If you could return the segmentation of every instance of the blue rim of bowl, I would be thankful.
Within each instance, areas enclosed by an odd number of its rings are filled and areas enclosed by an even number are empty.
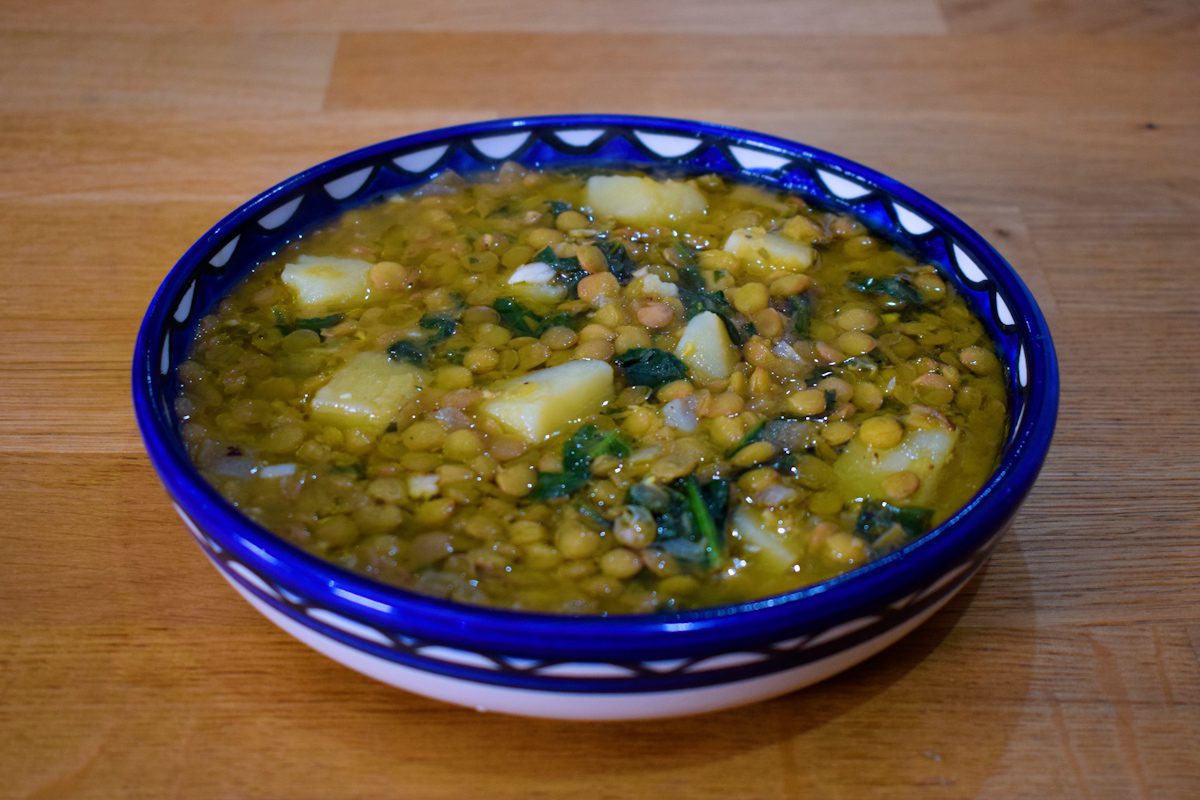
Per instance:
[[[478,650],[556,658],[614,661],[694,655],[785,636],[804,620],[836,620],[864,612],[921,587],[991,543],[1028,492],[1044,462],[1054,430],[1059,399],[1057,359],[1046,321],[1027,287],[1003,257],[975,231],[934,201],[882,173],[837,155],[781,138],[727,126],[677,119],[623,115],[558,115],[486,121],[427,131],[378,143],[337,157],[296,174],[253,198],[218,222],[184,254],[157,289],[139,331],[133,361],[133,395],[136,418],[150,459],[172,498],[219,544],[301,596],[330,598],[329,606],[373,626]],[[741,603],[679,612],[604,616],[561,615],[490,608],[435,598],[374,581],[305,552],[245,517],[210,486],[188,459],[166,399],[174,396],[175,363],[163,377],[159,369],[165,330],[181,295],[216,251],[214,247],[278,208],[281,202],[392,155],[449,142],[512,133],[585,128],[660,133],[748,147],[848,179],[917,214],[950,243],[961,246],[1006,302],[1027,361],[1027,392],[1022,413],[1009,438],[1001,462],[984,487],[951,518],[902,549],[838,577],[788,593]],[[732,173],[753,180],[768,177],[734,162]]]

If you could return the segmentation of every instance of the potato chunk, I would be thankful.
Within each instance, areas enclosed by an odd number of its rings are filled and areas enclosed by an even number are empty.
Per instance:
[[[692,183],[669,180],[661,181],[639,176],[593,176],[587,180],[585,196],[587,205],[598,215],[609,216],[623,222],[635,224],[654,224],[701,214],[707,209],[707,201],[703,193]]]
[[[604,361],[583,359],[539,370],[494,387],[496,396],[484,402],[481,411],[512,429],[530,442],[538,442],[562,430],[571,422],[599,411],[613,395],[613,368]]]
[[[697,315],[690,320],[685,328],[674,353],[688,365],[688,369],[696,376],[705,380],[723,380],[729,377],[740,358],[739,351],[733,345],[722,318],[713,312],[707,311]]]
[[[761,228],[743,228],[732,231],[723,249],[739,258],[751,274],[761,277],[766,277],[783,272],[803,272],[814,264],[815,252],[812,247],[775,233],[767,233]]]
[[[760,557],[781,573],[790,568],[803,555],[804,545],[794,524],[777,519],[771,512],[758,509],[748,503],[741,503],[732,514],[732,530],[741,541],[745,554]]]
[[[317,391],[311,403],[311,415],[314,420],[332,425],[357,428],[369,433],[381,433],[397,415],[398,411],[421,391],[425,377],[423,371],[411,364],[393,361],[383,352],[364,352],[356,355],[334,373],[330,381]]]
[[[353,259],[318,257],[303,254],[295,262],[287,264],[282,273],[282,282],[291,289],[300,305],[307,310],[321,310],[357,304],[367,299],[369,291],[367,275],[371,266],[368,262]]]
[[[929,498],[936,485],[942,469],[950,459],[959,433],[947,427],[935,427],[909,431],[897,446],[885,449],[880,449],[867,445],[859,437],[852,440],[834,463],[834,470],[838,474],[844,495],[848,498],[886,497],[882,484],[884,478],[893,473],[907,471],[914,473],[920,480],[920,486],[909,502],[920,504]]]

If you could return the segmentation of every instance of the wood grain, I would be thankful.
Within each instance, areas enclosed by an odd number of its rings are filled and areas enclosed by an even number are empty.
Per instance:
[[[556,798],[586,794],[595,798],[1190,798],[1200,794],[1200,550],[1197,539],[1200,448],[1195,226],[1200,204],[1200,26],[1195,4],[1009,0],[744,2],[397,2],[68,1],[0,4],[0,552],[0,798]],[[645,724],[572,725],[477,714],[394,691],[344,670],[283,635],[236,598],[189,541],[142,453],[128,400],[128,366],[139,317],[167,269],[195,238],[240,201],[312,163],[386,137],[479,118],[540,112],[597,110],[679,114],[752,127],[825,147],[884,170],[932,195],[985,234],[1022,273],[1048,314],[1062,362],[1063,403],[1056,442],[1036,489],[986,570],[945,611],[888,652],[820,686],[757,706],[693,719]]]
[[[330,34],[173,33],[148,35],[25,32],[0,34],[0,47],[6,54],[0,65],[0,86],[6,110],[184,108],[197,111],[251,108],[263,112],[320,108],[337,38]]]
[[[918,107],[922,112],[1040,113],[1044,114],[1109,113],[1115,108],[1135,108],[1152,119],[1196,119],[1191,81],[1200,67],[1200,54],[1191,40],[1123,37],[1096,48],[1086,36],[1056,35],[861,38],[832,35],[761,35],[586,34],[369,32],[341,36],[325,107],[332,109],[390,108],[402,102],[445,108],[502,103],[518,113],[634,106],[675,115],[717,108],[729,113],[785,104],[800,116],[807,108],[836,109],[863,107],[885,112]],[[451,94],[429,76],[437,74],[457,87]],[[1145,71],[1127,69],[1134,60],[1143,63]]]
[[[26,30],[154,32],[175,30],[208,31],[326,32],[330,30],[511,32],[523,34],[545,32],[659,32],[675,34],[736,31],[743,33],[849,33],[858,35],[944,33],[947,27],[937,0],[859,0],[851,7],[839,0],[745,0],[734,5],[720,0],[611,0],[601,3],[588,0],[558,0],[551,10],[539,3],[514,3],[503,0],[445,0],[435,3],[397,2],[390,0],[345,0],[337,4],[321,0],[263,0],[252,4],[239,0],[132,2],[128,0],[108,0],[100,10],[89,0],[49,0],[36,6],[11,3],[0,9],[0,27]]]

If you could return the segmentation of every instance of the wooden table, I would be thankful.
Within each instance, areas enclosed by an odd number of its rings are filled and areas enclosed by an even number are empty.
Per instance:
[[[1132,2],[942,0],[621,2],[327,2],[7,0],[0,5],[0,745],[2,798],[401,798],[1200,797],[1200,564],[1198,541],[1200,278],[1200,10],[1194,2]],[[1040,482],[989,567],[946,611],[887,653],[818,687],[749,708],[685,720],[637,724],[564,724],[477,714],[392,690],[341,668],[287,637],[242,603],[198,554],[147,464],[130,412],[128,367],[136,326],[160,278],[188,245],[235,204],[303,167],[357,146],[434,126],[500,115],[601,110],[667,114],[746,126],[823,146],[891,173],[954,209],[998,245],[1031,284],[1057,336],[1064,388],[1058,436]]]

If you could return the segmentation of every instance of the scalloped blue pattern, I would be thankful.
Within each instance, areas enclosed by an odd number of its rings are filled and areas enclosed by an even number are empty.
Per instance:
[[[719,684],[819,661],[904,623],[958,590],[984,563],[1043,462],[1054,427],[1058,398],[1057,365],[1044,318],[1014,270],[977,234],[929,199],[887,177],[834,155],[765,135],[700,123],[639,117],[585,116],[505,120],[434,131],[375,145],[312,168],[267,191],[225,218],[185,254],[157,293],[139,336],[133,373],[137,415],[152,460],[197,541],[218,567],[266,604],[333,639],[399,663],[469,680],[524,688],[566,691],[656,691]],[[467,173],[497,169],[507,159],[531,168],[633,167],[687,173],[715,172],[765,183],[800,195],[815,205],[853,213],[873,230],[937,268],[958,287],[994,337],[1007,367],[1012,426],[997,474],[961,512],[921,540],[860,570],[792,594],[731,607],[668,615],[601,618],[558,617],[462,606],[377,584],[301,552],[238,514],[192,468],[176,434],[174,368],[185,358],[196,322],[251,268],[297,235],[345,210],[420,185],[447,170]]]

